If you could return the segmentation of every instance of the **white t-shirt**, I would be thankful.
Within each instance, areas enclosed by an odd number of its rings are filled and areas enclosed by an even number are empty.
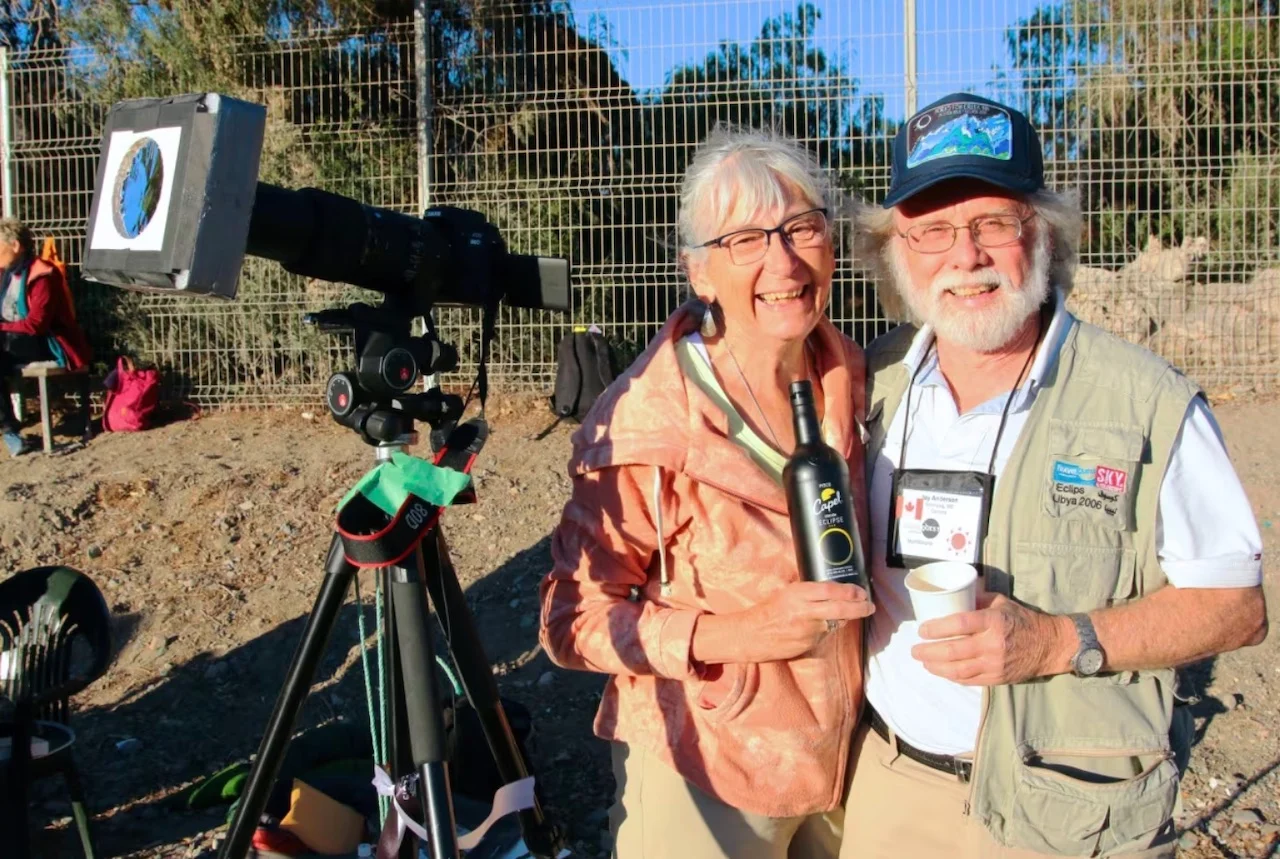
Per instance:
[[[869,618],[867,698],[902,741],[923,750],[950,755],[973,751],[980,718],[982,687],[961,685],[928,673],[910,651],[920,640],[902,570],[885,566],[891,479],[901,450],[904,410],[899,408],[886,432],[886,441],[874,465],[869,493],[872,540],[870,564],[877,611]],[[1261,539],[1252,509],[1227,454],[1217,423],[1201,397],[1191,403],[1172,451],[1160,493],[1156,541],[1161,567],[1173,587],[1251,587],[1261,583]],[[920,330],[903,362],[911,372],[920,368],[911,395],[905,467],[983,472],[987,468],[1007,395],[1000,395],[961,416],[938,365],[930,327]],[[1014,396],[994,464],[997,484],[1047,371],[1053,366],[1072,319],[1059,294],[1057,306],[1027,380]]]
[[[19,321],[17,303],[20,275],[14,271],[7,279],[7,283],[0,283],[0,319],[10,322]]]

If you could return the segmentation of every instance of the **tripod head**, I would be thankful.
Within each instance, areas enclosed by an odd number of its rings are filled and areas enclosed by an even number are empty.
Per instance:
[[[330,333],[354,331],[357,358],[355,370],[336,373],[327,381],[325,401],[336,422],[356,432],[368,445],[395,444],[413,433],[415,421],[427,423],[435,432],[454,423],[461,415],[465,404],[460,396],[444,393],[437,387],[418,393],[409,393],[420,376],[455,370],[458,363],[457,349],[428,332],[416,337],[410,334],[411,314],[390,300],[377,307],[361,303],[304,315],[303,322]]]

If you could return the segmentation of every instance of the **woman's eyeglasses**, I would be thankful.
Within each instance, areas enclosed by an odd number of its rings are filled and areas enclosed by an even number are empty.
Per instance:
[[[827,210],[821,207],[794,215],[773,229],[757,228],[738,230],[703,243],[700,247],[719,247],[727,250],[733,263],[739,265],[746,265],[759,261],[767,254],[772,235],[777,234],[792,248],[809,248],[819,246],[826,240],[828,229]]]

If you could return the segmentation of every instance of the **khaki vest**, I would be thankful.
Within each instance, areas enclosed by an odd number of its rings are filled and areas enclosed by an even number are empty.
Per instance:
[[[1154,354],[1073,319],[1054,367],[1050,369],[996,487],[983,557],[988,587],[1049,613],[1085,612],[1138,599],[1166,584],[1155,548],[1157,502],[1172,446],[1197,387]],[[1174,681],[1173,669],[1110,673],[1084,679],[1067,674],[986,690],[968,808],[1002,845],[1053,854],[1093,857],[1155,832],[1174,812],[1179,787],[1170,739]],[[868,348],[868,469],[875,462],[910,379],[903,361],[917,330],[901,325]]]

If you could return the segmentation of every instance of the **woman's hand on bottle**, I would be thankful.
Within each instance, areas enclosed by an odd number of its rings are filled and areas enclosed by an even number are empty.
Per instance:
[[[779,661],[794,658],[809,652],[826,636],[844,622],[867,617],[875,610],[865,591],[857,585],[832,582],[795,582],[782,587],[765,600],[745,610],[722,615],[703,615],[695,628],[690,655],[697,661],[710,664],[735,662],[744,663]]]

